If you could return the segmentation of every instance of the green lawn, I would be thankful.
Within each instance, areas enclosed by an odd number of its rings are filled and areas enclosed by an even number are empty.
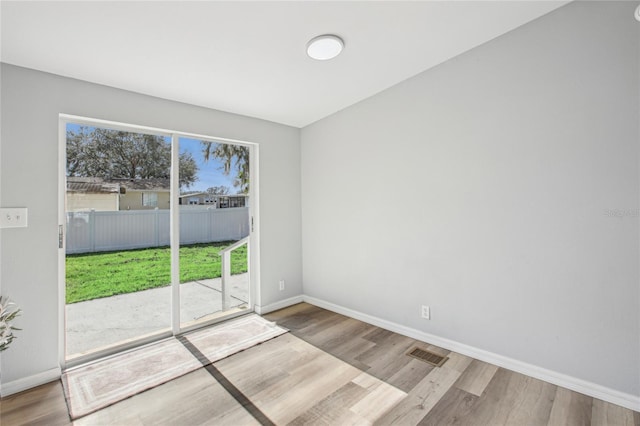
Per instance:
[[[129,293],[152,288],[170,285],[170,251],[168,247],[71,255],[66,256],[66,304],[121,294]],[[221,258],[217,253],[234,242],[219,242],[221,243],[199,244],[180,247],[180,283],[201,279],[221,277]],[[232,252],[231,261],[232,274],[247,272],[247,246],[244,245]]]

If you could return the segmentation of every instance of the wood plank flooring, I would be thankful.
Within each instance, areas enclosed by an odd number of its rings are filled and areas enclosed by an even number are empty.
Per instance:
[[[288,425],[345,425],[349,424],[406,425],[640,425],[640,414],[614,405],[403,336],[306,304],[300,304],[264,316],[292,332],[215,363],[210,370],[203,368],[75,421],[76,425],[244,425],[265,424]],[[58,381],[0,400],[0,422],[2,426],[27,424],[70,425],[61,385]],[[405,354],[414,345],[450,357],[442,367],[436,368]]]

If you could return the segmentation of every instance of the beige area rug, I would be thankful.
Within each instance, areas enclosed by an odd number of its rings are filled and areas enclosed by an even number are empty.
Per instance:
[[[175,337],[167,340],[126,352],[85,365],[68,370],[61,376],[71,419],[76,419],[200,368],[204,364]],[[214,362],[278,336],[288,331],[257,315],[252,314],[228,321],[221,324],[191,333],[185,336],[194,347],[210,362]]]
[[[274,324],[255,314],[242,317],[225,323],[223,327],[214,327],[196,331],[183,336],[200,351],[209,362],[214,362],[222,359],[241,351],[278,336],[289,331]]]

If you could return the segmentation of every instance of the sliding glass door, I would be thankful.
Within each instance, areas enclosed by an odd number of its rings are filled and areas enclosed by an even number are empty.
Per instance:
[[[252,310],[249,258],[251,254],[250,150],[249,146],[124,125],[80,119],[62,118],[61,123],[61,247],[61,292],[64,297],[64,347],[61,359],[68,365],[93,358]]]

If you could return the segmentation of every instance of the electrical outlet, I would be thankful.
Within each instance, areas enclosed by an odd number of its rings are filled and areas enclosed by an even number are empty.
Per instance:
[[[422,307],[421,314],[422,318],[430,320],[430,307],[426,305],[422,305]]]
[[[285,289],[285,280],[283,279],[279,281],[279,289],[280,291],[284,291]]]
[[[0,208],[0,228],[10,228],[27,227],[27,208]]]

